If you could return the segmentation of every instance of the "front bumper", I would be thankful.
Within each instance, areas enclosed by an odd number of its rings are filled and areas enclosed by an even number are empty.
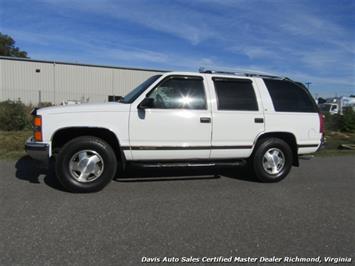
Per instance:
[[[25,150],[26,152],[31,158],[42,161],[48,161],[49,157],[49,145],[45,143],[36,142],[31,136],[26,142],[25,145]]]

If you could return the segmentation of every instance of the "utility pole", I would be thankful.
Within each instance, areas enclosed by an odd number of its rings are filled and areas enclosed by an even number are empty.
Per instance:
[[[306,86],[307,84],[307,88],[309,91],[310,85],[313,83],[309,82],[305,82]]]
[[[38,90],[38,105],[40,105],[42,101],[41,98],[41,90]]]
[[[56,105],[56,72],[55,74],[56,70],[56,64],[57,63],[53,62],[53,104]]]
[[[38,92],[38,106],[40,106],[42,100],[41,99],[41,89],[39,89]],[[40,82],[40,78],[39,75],[41,74],[36,75],[38,76],[37,81],[38,82],[37,84],[38,86]],[[40,73],[41,71],[39,68],[35,70],[35,73]]]

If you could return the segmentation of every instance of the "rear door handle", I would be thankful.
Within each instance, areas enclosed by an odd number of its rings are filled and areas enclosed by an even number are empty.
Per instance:
[[[209,117],[200,117],[200,123],[211,123],[211,118]]]
[[[256,123],[264,123],[264,119],[262,118],[255,118],[254,121]]]

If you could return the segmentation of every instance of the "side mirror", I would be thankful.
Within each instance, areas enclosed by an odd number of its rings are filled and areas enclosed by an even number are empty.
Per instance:
[[[154,106],[154,99],[152,98],[146,97],[148,98],[144,98],[142,102],[139,104],[137,108],[140,109],[144,109],[153,108]]]

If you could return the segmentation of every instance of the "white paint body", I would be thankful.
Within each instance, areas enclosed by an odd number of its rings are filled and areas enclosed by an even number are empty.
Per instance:
[[[216,95],[212,78],[214,76],[230,78],[230,75],[192,73],[182,72],[172,72],[164,74],[141,94],[132,104],[115,103],[91,104],[43,108],[38,110],[37,114],[42,116],[42,122],[43,142],[49,145],[49,156],[52,156],[51,145],[52,139],[56,131],[64,128],[77,127],[103,128],[109,130],[115,134],[121,146],[125,148],[124,153],[127,160],[155,160],[178,159],[221,159],[248,158],[252,153],[258,138],[263,134],[271,132],[287,132],[293,134],[298,145],[318,145],[311,147],[298,147],[298,154],[314,153],[320,144],[322,135],[319,131],[319,118],[318,113],[275,112],[270,95],[262,79],[257,77],[247,78],[252,81],[258,105],[258,111],[217,111]],[[207,110],[159,109],[146,109],[142,111],[137,108],[150,90],[163,79],[170,75],[188,75],[199,76],[203,78],[207,101]],[[200,123],[200,117],[207,117],[211,118],[211,123]],[[234,148],[223,149],[223,146],[242,146],[247,148]],[[153,147],[153,149],[131,149],[138,146]],[[254,118],[263,118],[265,123],[255,123]],[[166,147],[163,149],[154,149],[154,147]],[[233,76],[233,77],[246,79],[246,77]]]

